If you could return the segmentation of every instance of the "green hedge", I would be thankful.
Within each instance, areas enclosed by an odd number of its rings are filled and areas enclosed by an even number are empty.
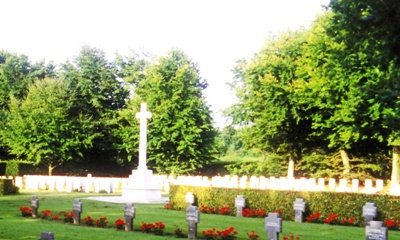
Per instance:
[[[6,166],[5,173],[6,176],[12,176],[14,177],[19,175],[19,162],[10,160],[6,162]]]
[[[306,203],[306,208],[305,217],[317,212],[321,213],[323,217],[327,217],[329,213],[338,214],[340,219],[347,218],[355,218],[357,226],[365,226],[365,219],[362,213],[362,209],[366,202],[374,202],[378,210],[378,215],[375,220],[383,221],[390,218],[400,219],[400,197],[387,195],[373,194],[340,193],[334,192],[308,192],[286,191],[263,190],[247,189],[233,189],[206,187],[183,186],[173,185],[170,190],[170,202],[175,210],[182,210],[186,209],[185,196],[187,192],[192,192],[196,198],[196,206],[207,206],[215,208],[219,207],[228,206],[234,210],[230,215],[236,215],[235,199],[237,195],[242,195],[246,200],[246,207],[257,210],[262,209],[268,212],[274,212],[279,209],[282,211],[282,216],[283,220],[294,221],[293,201],[297,198],[303,198]]]
[[[14,187],[13,180],[9,179],[0,179],[0,195],[6,195],[17,194],[19,192],[19,188],[15,186]]]

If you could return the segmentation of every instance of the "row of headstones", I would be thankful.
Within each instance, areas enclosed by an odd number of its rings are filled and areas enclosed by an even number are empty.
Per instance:
[[[220,176],[212,177],[210,181],[208,177],[196,176],[178,176],[176,180],[168,178],[169,183],[180,185],[181,184],[197,186],[208,186],[232,188],[245,188],[262,189],[285,190],[299,190],[320,191],[331,190],[329,191],[348,192],[358,192],[360,189],[360,181],[357,179],[352,179],[350,188],[347,179],[339,179],[339,183],[338,187],[335,179],[329,179],[327,187],[325,184],[325,179],[323,178],[316,179],[312,178],[289,179],[285,177],[276,178],[272,177],[267,178],[262,176],[260,177],[252,176],[249,180],[247,176],[240,177],[227,175],[223,177]],[[364,188],[362,191],[365,193],[375,193],[382,190],[384,187],[384,182],[380,179],[376,180],[376,185],[374,188],[372,179],[366,179],[364,183]]]
[[[158,175],[157,180],[159,184],[165,191],[169,191],[170,184],[181,185],[179,184],[202,186],[226,187],[231,188],[245,188],[262,189],[285,190],[325,191],[325,190],[345,192],[359,192],[359,179],[353,179],[349,188],[347,179],[340,179],[337,187],[335,179],[329,179],[328,186],[325,186],[325,179],[321,178],[317,179],[313,178],[288,179],[284,177],[279,178],[271,177],[267,178],[262,176],[258,177],[253,176],[249,178],[245,176],[240,177],[227,175],[223,177],[217,176],[211,178],[199,176],[178,176],[175,180],[173,176]],[[96,192],[103,190],[110,193],[115,192],[116,188],[127,185],[128,179],[122,178],[92,178],[89,173],[87,177],[47,176],[25,176],[25,182],[22,177],[15,177],[15,185],[21,188],[32,190],[45,189],[70,192],[78,189],[85,192],[95,191]],[[383,180],[376,180],[376,185],[374,188],[372,180],[368,179],[363,183],[365,184],[363,192],[368,193],[375,193],[382,190],[384,185]]]
[[[388,240],[388,231],[386,227],[383,227],[383,221],[372,221],[377,215],[377,208],[374,203],[367,202],[363,207],[363,215],[366,221],[366,240],[378,239],[381,240]],[[189,231],[193,231],[188,233],[192,235],[193,239],[195,239],[197,231],[197,223],[199,223],[199,212],[196,207],[191,205],[195,202],[195,197],[192,192],[188,192],[185,197],[187,206],[187,219],[186,219],[189,223]],[[268,240],[279,240],[279,235],[282,231],[282,219],[280,218],[278,213],[271,213],[271,211],[265,219],[265,229],[268,233]],[[304,217],[303,215],[306,210],[306,204],[302,198],[296,198],[293,204],[293,209],[295,213],[295,222],[304,222]],[[237,211],[237,217],[243,217],[242,212],[243,209],[246,205],[246,201],[243,195],[238,195],[235,199],[235,206]]]
[[[25,176],[25,182],[23,177],[15,177],[15,185],[22,189],[24,185],[26,190],[31,190],[46,189],[50,190],[54,190],[62,192],[71,192],[77,190],[85,192],[89,192],[91,191],[98,192],[102,190],[106,191],[108,193],[113,193],[119,187],[120,183],[124,184],[124,179],[112,178],[93,178],[89,175],[88,177],[62,177],[56,176],[52,177],[44,176]]]

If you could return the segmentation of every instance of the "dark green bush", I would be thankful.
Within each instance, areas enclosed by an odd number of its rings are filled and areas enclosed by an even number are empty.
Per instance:
[[[13,180],[9,179],[0,179],[0,195],[6,195],[17,194],[19,192],[19,188],[15,186],[14,187]]]
[[[207,187],[179,186],[175,185],[170,188],[170,201],[176,210],[182,210],[186,209],[185,196],[187,192],[192,192],[195,196],[197,200],[197,206],[221,207],[228,206],[233,210],[231,215],[236,215],[235,199],[237,195],[243,195],[246,200],[246,207],[253,209],[263,209],[268,212],[276,212],[279,208],[282,212],[282,218],[285,220],[294,221],[293,201],[297,198],[303,198],[306,203],[306,211],[304,214],[306,217],[319,211],[323,217],[327,217],[329,213],[338,214],[339,220],[345,218],[355,218],[357,226],[365,226],[365,219],[362,213],[362,209],[366,202],[374,202],[378,210],[378,215],[375,220],[383,221],[390,218],[400,218],[400,197],[376,194],[372,195],[366,194],[327,192],[307,192],[285,191],[245,189],[231,189]]]
[[[10,160],[6,162],[6,166],[5,175],[8,176],[12,176],[14,177],[19,175],[19,163],[16,161],[14,161]]]

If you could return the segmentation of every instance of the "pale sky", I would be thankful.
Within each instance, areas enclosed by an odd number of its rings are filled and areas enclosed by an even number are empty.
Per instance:
[[[244,58],[248,59],[260,50],[267,36],[291,29],[295,30],[303,26],[307,27],[315,18],[317,14],[323,12],[322,5],[327,5],[330,0],[0,0],[0,49],[15,53],[25,54],[33,61],[44,60],[58,63],[73,58],[85,44],[98,48],[105,52],[108,58],[113,59],[116,51],[123,54],[133,50],[142,50],[159,56],[165,54],[169,49],[180,48],[198,65],[202,77],[208,81],[209,87],[205,92],[207,104],[211,106],[218,127],[225,123],[218,112],[234,103],[234,96],[226,83],[231,81],[236,59]]]

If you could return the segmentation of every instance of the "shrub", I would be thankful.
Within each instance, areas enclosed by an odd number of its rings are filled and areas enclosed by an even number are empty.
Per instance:
[[[15,186],[12,179],[0,179],[0,195],[6,195],[17,194],[19,192],[19,188]]]
[[[354,218],[358,220],[352,225],[365,226],[365,219],[362,213],[362,209],[366,202],[374,202],[378,210],[378,215],[375,219],[379,221],[383,221],[394,216],[400,216],[400,197],[387,195],[377,194],[342,193],[336,192],[309,192],[287,191],[248,189],[234,189],[206,187],[183,186],[172,185],[170,191],[170,202],[176,210],[186,210],[185,195],[188,192],[192,192],[196,196],[198,206],[206,206],[214,209],[226,206],[233,210],[228,213],[231,215],[236,215],[235,199],[237,195],[242,195],[246,200],[246,207],[250,209],[263,209],[267,212],[275,212],[278,208],[285,214],[281,216],[283,220],[287,220],[294,221],[293,202],[298,198],[303,198],[306,203],[306,209],[305,216],[310,216],[315,213],[319,213],[322,216],[328,217],[330,213],[335,213],[342,219],[349,219]]]
[[[16,161],[14,161],[10,160],[6,162],[6,166],[5,175],[8,176],[12,176],[14,177],[19,175],[19,163]]]

